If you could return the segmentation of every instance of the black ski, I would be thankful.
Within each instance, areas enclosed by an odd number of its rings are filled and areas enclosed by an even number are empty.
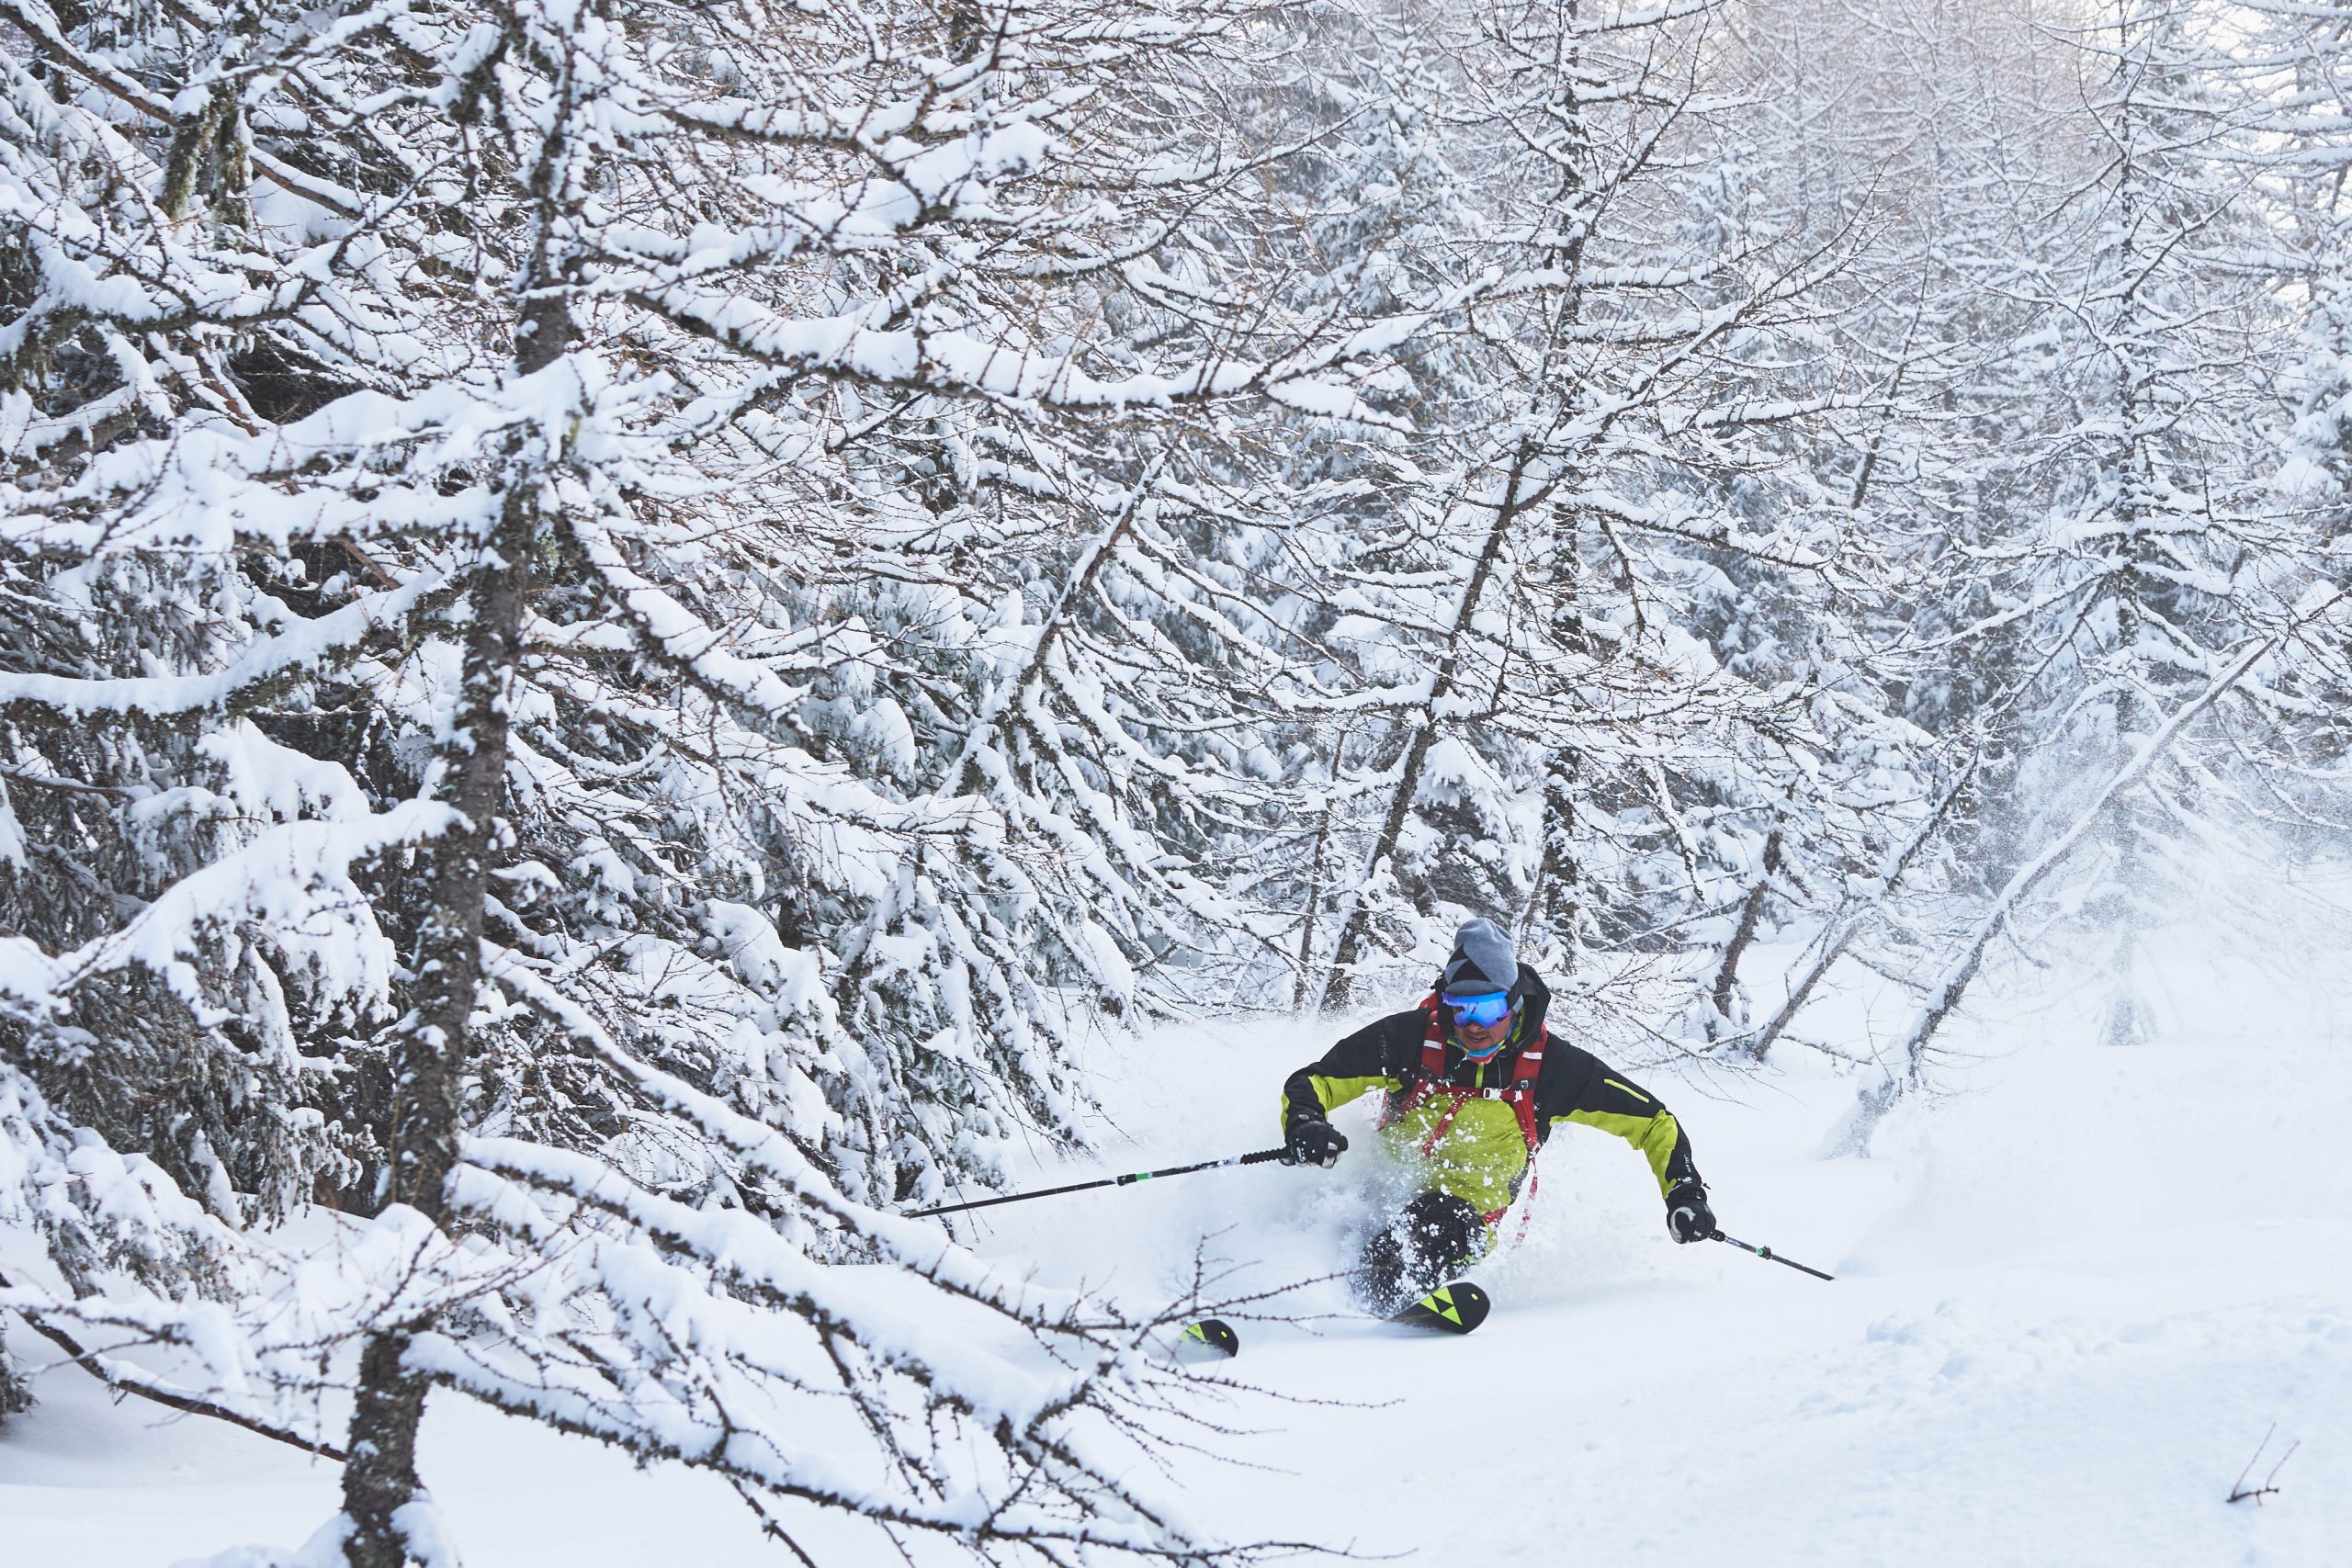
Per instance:
[[[1208,1317],[1188,1325],[1180,1334],[1176,1348],[1178,1359],[1185,1360],[1202,1360],[1230,1358],[1238,1354],[1240,1346],[1238,1335],[1232,1327],[1221,1320]]]
[[[1491,1309],[1491,1301],[1482,1288],[1464,1280],[1439,1286],[1392,1315],[1390,1320],[1458,1335],[1470,1333],[1485,1321]]]

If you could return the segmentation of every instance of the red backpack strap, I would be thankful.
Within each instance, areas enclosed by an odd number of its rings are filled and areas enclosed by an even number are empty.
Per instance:
[[[1420,1152],[1425,1158],[1432,1154],[1472,1091],[1444,1085],[1446,1038],[1437,996],[1433,991],[1420,1003],[1424,1024],[1419,1061],[1410,1085],[1384,1122],[1400,1119],[1441,1093],[1453,1100],[1423,1140]]]
[[[1548,1038],[1548,1031],[1540,1031],[1534,1040],[1520,1052],[1514,1063],[1513,1079],[1502,1096],[1511,1105],[1528,1145],[1530,1160],[1525,1197],[1532,1207],[1541,1176],[1534,1163],[1542,1141],[1534,1110],[1535,1087]],[[1495,1225],[1510,1212],[1510,1203],[1480,1217],[1485,1224]],[[1523,1212],[1517,1239],[1525,1240],[1527,1213]]]
[[[1422,1004],[1425,1023],[1420,1059],[1420,1069],[1425,1080],[1431,1082],[1442,1080],[1445,1068],[1446,1035],[1437,998],[1433,992]]]
[[[1419,1073],[1383,1123],[1400,1119],[1437,1093],[1448,1094],[1453,1101],[1422,1142],[1421,1154],[1428,1157],[1451,1127],[1464,1102],[1481,1091],[1442,1084],[1447,1043],[1435,993],[1421,1003],[1425,1022]],[[1533,1107],[1535,1085],[1548,1042],[1548,1030],[1540,1030],[1534,1039],[1521,1048],[1512,1061],[1512,1077],[1506,1088],[1484,1092],[1505,1100],[1512,1109],[1532,1159],[1542,1142]]]
[[[1379,1120],[1383,1127],[1409,1113],[1436,1092],[1444,1074],[1445,1038],[1435,992],[1422,998],[1419,1009],[1423,1018],[1424,1029],[1419,1060],[1402,1093],[1391,1100]]]
[[[1534,1111],[1535,1086],[1548,1039],[1548,1030],[1539,1030],[1537,1036],[1520,1051],[1514,1064],[1513,1078],[1503,1096],[1512,1107],[1527,1142],[1532,1160],[1540,1146],[1541,1139]]]

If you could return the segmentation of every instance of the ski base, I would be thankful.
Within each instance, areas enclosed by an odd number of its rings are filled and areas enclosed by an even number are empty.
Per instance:
[[[1228,1359],[1238,1354],[1240,1347],[1238,1336],[1231,1326],[1221,1320],[1207,1318],[1188,1325],[1179,1337],[1176,1348],[1178,1359],[1190,1361]]]
[[[1470,1333],[1485,1321],[1492,1308],[1490,1299],[1480,1287],[1464,1280],[1440,1286],[1391,1315],[1393,1321],[1458,1335]]]

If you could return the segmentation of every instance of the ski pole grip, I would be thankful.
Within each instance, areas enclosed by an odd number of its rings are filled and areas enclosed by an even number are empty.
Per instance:
[[[1242,1156],[1235,1163],[1245,1166],[1281,1160],[1287,1152],[1287,1147],[1277,1147],[1255,1152]]]

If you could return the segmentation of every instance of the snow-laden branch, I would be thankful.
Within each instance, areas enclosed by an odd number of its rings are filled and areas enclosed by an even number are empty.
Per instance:
[[[1825,1146],[1832,1154],[1865,1153],[1872,1130],[1905,1093],[1925,1087],[1929,1048],[1937,1032],[1960,1004],[1994,940],[2007,927],[2018,907],[2097,829],[2119,799],[2143,782],[2177,740],[2234,685],[2279,646],[2287,634],[2279,633],[2248,647],[2200,692],[2181,705],[2106,781],[2068,828],[2007,880],[1957,952],[1947,960],[1906,1028],[1891,1045],[1886,1055],[1899,1068],[1863,1087],[1850,1113],[1831,1134]]]
[[[413,573],[396,588],[364,594],[338,609],[309,621],[285,615],[277,633],[247,643],[224,668],[209,675],[89,679],[0,672],[0,704],[32,701],[73,718],[110,713],[164,717],[226,708],[242,696],[283,679],[315,679],[333,669],[341,656],[401,621],[451,581],[446,572],[425,570]]]
[[[339,981],[356,994],[379,995],[389,979],[391,953],[351,878],[353,863],[444,832],[457,818],[451,807],[428,800],[410,800],[377,815],[338,821],[300,820],[261,829],[248,843],[174,882],[120,929],[52,957],[24,938],[1,938],[15,955],[0,968],[0,998],[28,1018],[44,1018],[92,978],[135,965],[157,976],[200,1018],[212,1015],[193,963],[208,947],[208,929],[224,922],[247,922],[287,932],[309,932],[345,950],[347,963]]]
[[[227,1404],[201,1391],[183,1388],[121,1358],[90,1348],[57,1324],[52,1314],[62,1305],[37,1292],[19,1290],[0,1273],[0,1306],[17,1311],[35,1332],[62,1350],[69,1360],[98,1375],[110,1388],[128,1392],[173,1410],[222,1421],[322,1458],[341,1461],[348,1457],[343,1449]]]

